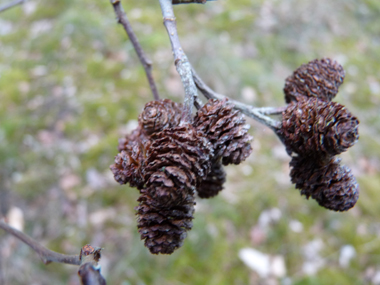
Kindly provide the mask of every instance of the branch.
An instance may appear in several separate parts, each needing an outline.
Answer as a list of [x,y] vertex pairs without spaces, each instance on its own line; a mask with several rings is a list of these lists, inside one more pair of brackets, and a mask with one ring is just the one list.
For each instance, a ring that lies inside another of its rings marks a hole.
[[257,111],[264,115],[280,115],[285,111],[287,107],[285,106],[283,107],[267,107],[255,108]]
[[[280,122],[272,119],[265,114],[279,114],[280,109],[281,113],[283,109],[278,108],[257,108],[245,104],[235,100],[229,99],[230,102],[235,105],[235,109],[241,110],[241,112],[267,126],[276,132],[281,127]],[[207,86],[199,76],[193,68],[192,70],[193,76],[195,83],[197,87],[203,94],[207,99],[216,99],[221,100],[229,97],[217,93]]]
[[192,122],[192,110],[194,103],[195,98],[197,98],[197,89],[192,76],[191,66],[186,55],[183,50],[180,43],[177,31],[176,23],[176,19],[174,14],[171,0],[159,0],[163,16],[163,20],[171,43],[174,59],[175,66],[180,76],[185,90],[184,109],[182,120],[184,122]]
[[135,50],[145,70],[146,75],[148,79],[151,91],[155,100],[159,100],[159,95],[152,74],[152,63],[146,56],[134,32],[119,0],[110,0],[111,4],[112,4],[119,23],[122,25],[132,43]]
[[172,0],[172,4],[174,5],[181,4],[188,4],[193,3],[200,4],[204,4],[209,1],[217,1],[215,0]]
[[11,2],[7,4],[5,4],[1,6],[0,7],[0,12],[2,12],[13,7],[24,3],[27,0],[17,0],[12,2]]
[[0,228],[19,239],[33,249],[39,256],[45,264],[49,264],[51,262],[63,263],[67,264],[80,265],[79,255],[66,255],[55,252],[48,249],[39,244],[37,241],[20,231],[10,226],[1,220],[0,221]]

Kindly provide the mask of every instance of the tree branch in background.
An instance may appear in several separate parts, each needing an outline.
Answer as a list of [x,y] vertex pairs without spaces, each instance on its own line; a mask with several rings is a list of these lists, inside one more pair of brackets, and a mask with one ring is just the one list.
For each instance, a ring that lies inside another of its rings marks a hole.
[[206,2],[213,1],[217,1],[215,0],[172,0],[172,4],[174,5],[179,4],[189,4],[193,3],[198,4],[205,4]]
[[39,256],[46,265],[52,262],[63,263],[67,264],[80,265],[79,255],[66,255],[55,252],[48,249],[41,245],[35,240],[22,232],[8,225],[4,221],[0,220],[0,228],[19,239],[33,249]]
[[46,265],[52,262],[76,265],[80,265],[78,273],[81,279],[82,285],[106,285],[106,281],[100,272],[100,267],[98,263],[101,257],[101,248],[97,247],[95,248],[90,245],[86,245],[82,247],[79,255],[65,255],[50,250],[41,245],[35,240],[22,232],[8,225],[4,221],[0,220],[0,228],[17,238],[35,251]]
[[0,7],[0,12],[2,12],[18,5],[20,5],[27,1],[25,0],[18,0],[11,2],[7,4],[5,4],[1,6]]
[[227,97],[231,103],[235,105],[235,109],[239,110],[246,115],[267,126],[276,132],[280,127],[280,122],[272,119],[266,115],[280,114],[284,108],[256,108],[252,106],[233,100],[224,95],[214,92],[210,87],[206,85],[193,68],[192,70],[193,76],[195,83],[197,87],[207,99],[216,99],[221,100]]
[[183,118],[183,122],[192,122],[192,110],[194,103],[197,97],[197,89],[192,76],[191,66],[186,55],[183,50],[180,43],[177,31],[176,24],[176,19],[173,10],[172,4],[172,0],[159,0],[163,16],[163,20],[171,43],[174,59],[175,66],[181,78],[185,91],[184,107]]
[[111,4],[112,4],[119,23],[123,26],[128,36],[131,41],[136,52],[145,70],[146,75],[148,79],[151,91],[155,100],[159,100],[159,96],[155,82],[152,75],[152,62],[148,59],[143,50],[130,24],[121,4],[119,0],[110,0]]

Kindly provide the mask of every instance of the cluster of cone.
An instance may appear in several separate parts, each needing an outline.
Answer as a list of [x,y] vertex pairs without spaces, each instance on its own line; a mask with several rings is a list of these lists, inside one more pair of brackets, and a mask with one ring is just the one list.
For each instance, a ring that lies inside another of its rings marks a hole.
[[187,231],[191,229],[195,203],[194,198],[195,191],[202,198],[209,198],[216,195],[222,190],[226,175],[222,165],[238,164],[247,158],[251,152],[250,142],[252,138],[247,132],[249,128],[242,114],[233,109],[233,105],[224,100],[211,100],[198,111],[192,123],[182,121],[182,105],[165,99],[147,103],[138,120],[138,127],[129,135],[119,141],[119,153],[115,158],[115,163],[109,167],[114,175],[116,181],[122,184],[127,184],[138,189],[140,193],[138,200],[139,204],[136,208],[138,219],[138,227],[141,238],[145,240],[145,244],[153,254],[170,254],[182,245]]
[[291,168],[290,179],[302,193],[300,194],[314,199],[322,206],[333,211],[345,211],[353,207],[358,200],[359,190],[356,180],[349,168],[340,164],[340,159],[335,157],[355,144],[359,138],[358,131],[359,120],[349,112],[343,105],[330,101],[337,95],[339,86],[343,83],[345,75],[343,68],[337,62],[330,59],[316,59],[300,67],[290,76],[286,80],[284,90],[286,102],[289,104],[283,113],[282,126],[278,134],[285,144],[287,151],[292,157],[290,164]]

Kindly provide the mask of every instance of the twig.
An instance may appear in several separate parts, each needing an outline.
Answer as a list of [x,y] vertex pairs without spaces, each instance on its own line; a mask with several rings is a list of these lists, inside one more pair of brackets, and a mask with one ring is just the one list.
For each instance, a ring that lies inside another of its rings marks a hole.
[[264,115],[279,115],[283,113],[286,109],[287,107],[285,106],[283,107],[267,107],[255,108],[257,111]]
[[0,7],[0,12],[2,12],[13,7],[24,3],[27,0],[17,0],[12,2],[11,2],[7,4],[5,4],[1,6]]
[[39,256],[46,265],[52,262],[63,263],[67,264],[80,265],[79,255],[66,255],[55,252],[48,249],[39,244],[37,241],[20,231],[10,226],[4,222],[0,220],[0,228],[13,235],[33,249]]
[[119,23],[122,25],[132,43],[137,54],[145,70],[146,75],[148,79],[151,91],[155,100],[159,100],[159,95],[152,74],[152,62],[148,59],[143,50],[134,32],[119,0],[110,0],[111,4],[112,4]]
[[205,4],[206,2],[213,1],[217,1],[215,0],[172,0],[172,4],[174,5],[181,4],[189,4],[193,3],[200,4]]
[[[230,102],[235,105],[235,109],[237,109],[241,111],[248,116],[252,118],[269,127],[276,132],[280,127],[280,122],[272,119],[260,111],[261,108],[255,108],[235,100],[229,99]],[[229,97],[219,94],[214,91],[208,86],[207,86],[199,76],[193,68],[192,70],[193,76],[195,83],[197,87],[207,99],[218,99],[220,100]],[[264,110],[268,111],[269,109],[265,108]],[[276,109],[276,114],[278,111]],[[273,112],[273,108],[272,109]]]
[[176,24],[176,19],[173,10],[172,4],[172,0],[159,0],[163,16],[163,21],[170,39],[171,44],[174,58],[174,62],[177,70],[181,78],[185,91],[184,106],[184,110],[182,120],[184,122],[192,122],[192,110],[194,103],[194,101],[197,96],[197,89],[192,76],[191,66],[186,55],[183,50],[180,43],[177,31]]

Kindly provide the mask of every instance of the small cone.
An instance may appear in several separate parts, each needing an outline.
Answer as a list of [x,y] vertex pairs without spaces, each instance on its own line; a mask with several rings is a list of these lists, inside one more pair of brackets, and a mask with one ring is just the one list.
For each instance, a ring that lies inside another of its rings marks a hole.
[[292,167],[290,175],[292,183],[296,184],[296,188],[301,190],[301,195],[305,195],[307,198],[311,197],[317,201],[319,205],[331,210],[338,211],[347,211],[355,205],[359,197],[359,188],[355,178],[348,167],[339,165],[340,159],[333,157],[329,159],[319,160],[309,157],[293,157],[290,166]]
[[174,102],[168,99],[162,99],[164,100],[154,101],[148,102],[145,106],[143,112],[139,116],[139,123],[141,127],[145,132],[148,135],[159,132],[166,128],[172,128],[178,126],[180,122],[182,114],[182,105]]
[[317,156],[324,155],[331,156],[339,154],[345,151],[356,143],[359,137],[358,132],[358,126],[359,122],[357,118],[352,115],[343,105],[335,102],[326,102],[313,98],[288,105],[287,109],[283,112],[282,127],[278,134],[283,140],[286,146],[288,153],[294,152],[303,156]]
[[221,157],[223,165],[234,164],[238,164],[245,160],[249,156],[252,151],[250,144],[252,138],[248,133],[249,126],[245,122],[244,116],[240,112],[233,109],[233,105],[228,103],[227,100],[218,100],[212,99],[200,109],[198,111],[193,124],[197,130],[205,134],[205,135],[213,145],[214,149],[214,161],[218,161]]
[[136,208],[138,217],[138,227],[141,239],[145,240],[145,246],[149,249],[152,254],[171,254],[178,248],[182,246],[183,242],[187,235],[187,231],[191,229],[195,202],[192,194],[188,194],[185,200],[180,204],[173,206],[167,206],[163,207],[147,193],[143,189],[142,194],[138,200],[141,204]]
[[325,58],[320,60],[316,59],[308,63],[303,65],[293,72],[294,73],[286,79],[284,90],[286,103],[297,102],[311,97],[328,102],[334,98],[338,92],[338,88],[342,84],[345,77],[345,73],[342,66],[335,61],[328,58]]
[[216,196],[222,189],[223,191],[223,185],[226,180],[226,174],[221,163],[217,162],[213,164],[211,168],[211,172],[208,174],[206,179],[202,181],[198,187],[197,188],[198,196],[201,198],[210,198]]

